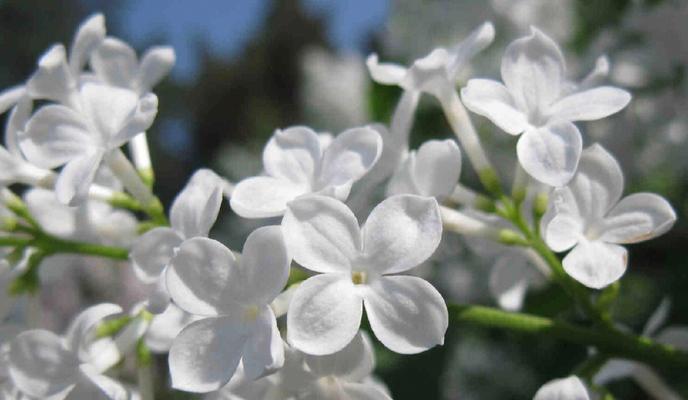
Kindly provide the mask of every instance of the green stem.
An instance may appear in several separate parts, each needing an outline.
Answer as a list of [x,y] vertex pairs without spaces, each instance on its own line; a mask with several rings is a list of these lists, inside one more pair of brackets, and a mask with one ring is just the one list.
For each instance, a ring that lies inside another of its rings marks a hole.
[[449,305],[450,324],[468,324],[482,327],[499,328],[529,334],[539,334],[587,346],[593,346],[608,356],[634,360],[662,369],[681,368],[688,368],[688,354],[673,347],[655,342],[645,337],[641,337],[616,331],[585,328],[561,321],[557,321],[542,317],[519,313],[511,313],[484,306],[464,305]]
[[41,249],[47,254],[66,253],[70,253],[96,256],[118,260],[127,260],[129,256],[129,252],[126,248],[89,243],[68,240],[64,240],[44,233],[38,233],[35,239],[31,242],[31,246]]

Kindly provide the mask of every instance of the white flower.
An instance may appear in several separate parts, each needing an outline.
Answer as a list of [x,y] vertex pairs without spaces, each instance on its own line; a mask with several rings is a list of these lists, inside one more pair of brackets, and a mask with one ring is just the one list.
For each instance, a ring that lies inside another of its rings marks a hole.
[[494,27],[490,22],[486,22],[472,32],[469,37],[450,49],[439,47],[426,56],[417,60],[408,68],[396,64],[386,63],[379,63],[377,55],[373,54],[368,57],[367,64],[373,80],[379,83],[389,85],[398,85],[407,91],[426,92],[441,98],[447,90],[454,90],[458,74],[474,56],[488,46],[494,38]]
[[154,316],[145,335],[145,342],[151,351],[159,353],[163,353],[168,352],[174,340],[185,327],[194,322],[200,319],[200,317],[187,313],[173,303],[169,303],[167,308],[161,313]]
[[540,388],[534,396],[533,400],[590,400],[590,397],[585,386],[579,378],[575,376],[568,376],[570,377],[559,379],[555,379],[547,383]]
[[152,93],[140,98],[132,91],[94,83],[85,83],[79,91],[78,102],[79,108],[75,109],[62,105],[47,105],[38,110],[27,123],[26,130],[20,137],[20,146],[29,161],[40,167],[52,169],[64,165],[54,186],[59,200],[65,204],[75,205],[84,199],[99,167],[104,159],[108,161],[109,156],[119,151],[119,147],[138,134],[149,128],[157,113],[157,97]]
[[168,74],[175,62],[175,54],[173,48],[166,46],[156,46],[147,50],[139,61],[133,48],[119,39],[107,36],[91,54],[90,64],[97,77],[107,84],[130,89],[141,95],[147,93]]
[[502,60],[501,73],[504,84],[488,79],[471,79],[460,93],[467,109],[486,117],[507,133],[514,135],[523,134],[517,143],[517,154],[522,166],[531,176],[551,186],[563,186],[574,176],[582,148],[581,134],[572,121],[586,121],[600,119],[620,111],[628,104],[631,98],[630,93],[617,88],[605,86],[571,92],[572,85],[566,79],[564,57],[555,42],[535,28],[531,28],[531,35],[514,41],[506,49]]
[[[489,289],[491,294],[496,298],[497,302],[501,308],[510,311],[517,311],[522,308],[526,295],[527,291],[532,288],[541,288],[547,281],[547,275],[544,275],[542,271],[536,268],[533,261],[528,257],[526,252],[519,249],[504,249],[493,263],[489,278]],[[550,271],[545,268],[544,272]]]
[[222,186],[219,177],[213,172],[207,169],[200,169],[194,173],[185,187],[174,200],[170,210],[170,219],[171,227],[157,227],[147,232],[138,239],[132,248],[131,254],[134,270],[138,278],[145,283],[155,284],[155,288],[149,300],[148,310],[154,313],[159,313],[165,310],[169,302],[169,298],[165,284],[165,271],[181,245],[186,240],[196,237],[206,237],[215,221],[219,212],[222,200]]
[[376,131],[368,127],[350,129],[337,136],[327,148],[323,149],[316,133],[306,127],[299,126],[281,130],[277,130],[264,149],[263,160],[266,176],[250,177],[238,183],[233,192],[230,203],[233,210],[244,218],[259,218],[279,216],[285,212],[286,204],[297,197],[309,193],[317,193],[335,197],[343,201],[348,197],[352,184],[366,174],[377,161],[382,150],[382,140]]
[[398,353],[417,353],[442,343],[448,323],[448,313],[443,299],[436,289],[423,279],[411,276],[393,275],[413,268],[431,256],[440,242],[442,230],[439,208],[435,199],[411,195],[392,196],[374,208],[364,226],[360,229],[355,216],[345,204],[330,197],[311,195],[290,202],[282,224],[288,247],[297,262],[306,268],[321,273],[304,281],[295,292],[287,314],[287,336],[290,343],[300,350],[313,355],[331,354],[345,347],[359,331],[364,303],[373,332],[386,347]]
[[543,238],[551,249],[558,252],[573,249],[563,258],[563,266],[568,274],[588,287],[599,289],[611,284],[622,276],[627,267],[627,250],[620,245],[648,240],[664,233],[672,227],[676,219],[676,215],[670,204],[660,196],[648,193],[637,193],[621,199],[624,184],[621,169],[614,157],[599,145],[595,144],[583,152],[578,172],[568,186],[555,189],[551,195],[550,206],[542,221]]
[[[667,385],[663,379],[649,367],[641,363],[622,359],[610,359],[594,376],[594,384],[603,385],[627,377],[631,378],[649,394],[654,398],[672,400],[680,400],[682,397]],[[688,350],[688,326],[670,326],[659,330],[666,323],[670,307],[669,299],[665,299],[653,313],[648,320],[641,334],[646,337],[654,338],[657,342],[673,346],[678,349]]]
[[431,140],[423,143],[417,151],[412,151],[392,177],[388,185],[387,192],[388,196],[396,194],[417,194],[422,196],[435,197],[441,200],[452,193],[460,176],[461,166],[461,155],[458,145],[452,140],[448,139],[443,141]]
[[101,304],[87,309],[77,316],[68,329],[64,337],[60,337],[51,332],[43,330],[31,330],[21,333],[11,342],[8,356],[9,364],[9,374],[15,387],[29,397],[44,398],[89,399],[128,399],[127,393],[121,384],[103,374],[117,359],[111,359],[109,351],[93,344],[95,326],[105,318],[122,312],[121,308],[114,304]]
[[194,392],[208,392],[219,389],[229,381],[241,360],[246,377],[256,379],[273,372],[282,366],[284,361],[284,351],[275,316],[269,305],[286,284],[289,272],[290,259],[279,225],[260,228],[251,233],[245,243],[242,254],[238,260],[231,251],[218,242],[208,238],[193,238],[182,243],[167,272],[167,287],[172,298],[179,307],[190,313],[206,317],[187,326],[175,339],[168,354],[173,388]]

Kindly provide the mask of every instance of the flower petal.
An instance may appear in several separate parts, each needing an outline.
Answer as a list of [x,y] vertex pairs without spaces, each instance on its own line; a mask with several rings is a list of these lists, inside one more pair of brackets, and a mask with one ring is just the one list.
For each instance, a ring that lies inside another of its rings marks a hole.
[[390,274],[405,271],[416,266],[430,257],[434,252],[440,242],[442,234],[442,223],[438,204],[434,198],[411,195],[398,195],[389,198],[376,206],[370,214],[362,230],[363,240],[363,251],[367,268],[382,274]]
[[502,58],[501,71],[502,78],[514,99],[518,109],[532,113],[540,113],[546,111],[546,107],[559,97],[565,77],[565,65],[563,55],[555,42],[536,28],[531,27],[531,35],[515,40],[507,47]]
[[533,265],[530,265],[525,257],[515,255],[507,254],[498,258],[490,272],[489,287],[491,294],[496,298],[498,303],[501,308],[509,311],[517,311],[521,309],[528,289],[532,285],[536,285],[545,279],[536,269]]
[[541,387],[534,396],[533,400],[560,400],[564,399],[569,400],[591,400],[585,387],[579,378],[575,376],[571,376],[563,379],[556,379],[549,382]]
[[23,158],[23,155],[19,147],[19,137],[26,128],[26,124],[30,118],[33,111],[33,101],[27,97],[22,97],[13,108],[7,120],[7,123],[5,131],[5,145],[9,153],[18,157]]
[[574,121],[588,121],[600,119],[613,114],[621,110],[627,106],[631,99],[631,95],[627,91],[613,87],[603,86],[578,92],[567,96],[554,103],[549,110],[551,120]]
[[179,390],[202,393],[217,390],[226,384],[232,377],[242,357],[242,351],[252,332],[247,326],[232,318],[226,317],[212,317],[192,323],[184,329],[173,342],[169,355],[169,363],[172,387]]
[[38,69],[28,80],[26,86],[27,93],[34,99],[43,99],[52,100],[67,105],[70,101],[70,96],[76,88],[76,83],[69,67],[67,60],[66,50],[62,44],[57,44],[48,49],[41,57],[38,62]]
[[25,394],[38,398],[44,398],[62,391],[75,383],[77,379],[79,361],[74,354],[65,349],[60,338],[51,332],[42,330],[30,330],[19,334],[11,343],[10,350],[8,355],[10,375],[15,386]]
[[416,162],[417,152],[412,151],[391,177],[387,185],[386,194],[387,197],[403,194],[420,194],[420,190],[417,185],[414,173],[416,169]]
[[369,376],[373,371],[375,363],[373,348],[368,335],[363,331],[359,331],[350,343],[346,345],[343,349],[335,353],[326,355],[305,355],[304,359],[310,371],[319,377],[332,376],[349,381],[360,381]]
[[582,139],[579,130],[571,123],[558,123],[535,129],[527,130],[520,138],[517,144],[517,155],[522,167],[534,178],[548,185],[557,187],[567,184],[574,176],[581,156],[582,146]]
[[220,178],[212,171],[208,169],[199,169],[193,175],[185,187],[176,197],[170,209],[170,220],[172,228],[186,238],[190,238],[198,236],[207,236],[218,215],[222,201],[222,183]]
[[80,24],[70,48],[69,63],[73,75],[78,76],[81,72],[93,50],[99,45],[106,35],[105,20],[104,16],[100,13],[96,13],[88,18]]
[[565,256],[562,263],[565,271],[572,277],[584,285],[591,288],[600,289],[618,280],[626,271],[628,255],[626,249],[621,246],[595,241],[582,240]]
[[98,77],[108,84],[125,88],[130,88],[133,86],[135,77],[138,69],[138,62],[136,54],[133,48],[126,43],[118,39],[111,37],[104,39],[91,56],[90,63],[91,67]]
[[612,359],[607,362],[604,365],[594,376],[594,383],[597,385],[605,385],[613,381],[625,378],[632,377],[635,369],[638,367],[638,363],[621,359]]
[[59,166],[73,159],[82,155],[97,144],[93,133],[89,131],[87,121],[79,114],[67,107],[59,105],[48,105],[39,109],[27,123],[26,130],[20,137],[20,146],[29,161],[40,167],[51,169]]
[[169,263],[174,255],[175,249],[182,243],[182,239],[173,229],[166,227],[157,227],[140,236],[133,244],[131,252],[132,265],[138,278],[145,283],[153,283],[159,278],[163,270]]
[[72,399],[79,400],[83,399],[96,400],[126,400],[130,399],[128,392],[121,383],[111,378],[101,374],[95,371],[87,364],[80,366],[79,379],[73,390],[69,393],[68,400]]
[[391,397],[384,392],[379,388],[368,383],[364,383],[342,382],[341,385],[342,390],[346,398],[360,400],[391,400]]
[[372,329],[376,336],[386,347],[395,352],[405,354],[412,354],[421,352],[444,343],[444,336],[448,326],[448,314],[447,307],[441,295],[431,284],[421,278],[410,276],[382,276],[372,281],[364,296],[365,309]]
[[260,218],[273,217],[283,215],[287,207],[287,203],[308,191],[308,187],[295,184],[286,180],[263,176],[258,176],[245,179],[239,182],[234,189],[230,200],[230,204],[233,211],[244,218]]
[[9,109],[15,106],[20,100],[26,96],[26,89],[25,85],[17,85],[4,90],[0,92],[0,114],[4,113]]
[[288,253],[281,226],[266,226],[254,230],[248,237],[245,242],[240,260],[232,274],[232,283],[231,296],[238,301],[246,304],[267,305],[278,295],[287,283],[291,259]]
[[357,220],[351,210],[343,203],[330,197],[315,195],[301,197],[289,203],[287,210],[282,221],[282,227],[287,246],[295,261],[312,271],[321,272],[349,272],[352,266],[352,262],[358,258],[361,250],[361,236]]
[[366,64],[373,80],[378,83],[386,85],[399,85],[404,78],[407,72],[406,68],[400,65],[389,63],[379,63],[378,56],[377,54],[370,54],[366,61]]
[[173,48],[168,46],[154,46],[145,52],[142,57],[136,78],[139,93],[145,93],[151,90],[153,86],[157,85],[170,71],[174,65],[176,60],[176,56]]
[[469,36],[451,49],[450,53],[452,60],[449,66],[449,75],[455,77],[468,62],[478,53],[490,45],[494,39],[495,31],[493,24],[489,21],[483,23],[472,31]]
[[64,337],[67,348],[75,352],[84,353],[88,345],[88,341],[92,332],[96,325],[106,318],[123,312],[122,308],[116,304],[108,303],[103,303],[87,308],[76,316],[69,326]]
[[663,197],[650,193],[635,193],[624,198],[612,208],[604,220],[604,232],[599,239],[607,242],[623,244],[634,243],[651,239],[661,235],[668,231],[674,224],[677,218],[676,213],[668,202]]
[[527,115],[517,108],[507,88],[501,83],[496,81],[485,79],[470,79],[465,87],[461,89],[461,97],[464,104],[471,111],[487,118],[504,131],[510,134],[515,135],[519,134],[528,128],[529,124],[527,119]]
[[198,237],[184,241],[179,248],[176,256],[172,259],[169,267],[166,272],[167,287],[171,297],[179,307],[190,313],[200,315],[217,315],[227,308],[230,294],[227,289],[231,286],[231,278],[237,262],[232,252],[219,242],[211,239]]
[[66,164],[61,171],[55,183],[55,191],[57,199],[63,204],[73,206],[80,204],[87,198],[88,191],[94,179],[103,158],[104,154],[102,150],[95,150],[73,159]]
[[316,172],[320,169],[321,150],[318,136],[312,129],[302,126],[297,126],[281,130],[277,130],[267,144],[263,153],[263,162],[265,170],[270,176],[289,181],[301,186],[310,185]]
[[613,156],[598,144],[593,144],[582,152],[577,174],[569,184],[579,212],[588,225],[600,224],[605,215],[620,199],[623,191],[624,181],[620,166]]
[[283,342],[281,338],[274,313],[269,307],[264,307],[260,312],[253,328],[253,332],[244,347],[242,361],[246,377],[252,380],[255,380],[270,374],[281,368],[284,364],[285,359]]
[[[136,93],[130,90],[98,83],[85,83],[80,90],[81,97],[83,101],[84,111],[91,119],[98,132],[91,133],[99,137],[98,142],[104,145],[108,144],[117,136],[137,110],[139,103],[139,98]],[[157,107],[157,100],[154,105]],[[144,108],[148,109],[148,104]]]
[[295,293],[287,314],[287,335],[289,343],[305,353],[317,355],[332,354],[344,348],[354,337],[358,331],[361,321],[363,302],[351,279],[345,274],[325,274],[312,277],[303,282]]
[[575,245],[582,238],[584,229],[583,222],[575,216],[562,213],[554,216],[544,227],[543,234],[546,243],[553,251],[558,252],[566,251]]
[[317,189],[349,184],[357,180],[367,173],[379,159],[383,146],[382,138],[376,131],[368,127],[350,129],[338,135],[335,139],[325,150],[323,154],[322,164],[317,184]]
[[148,93],[139,99],[135,109],[126,121],[124,126],[110,138],[109,144],[110,148],[119,147],[148,129],[153,123],[158,111],[158,99],[156,95],[152,93]]
[[415,166],[414,174],[417,187],[420,189],[420,195],[442,198],[452,193],[458,181],[461,169],[461,154],[458,146],[455,141],[448,139],[443,141],[435,140],[431,140],[426,142],[418,149]]
[[23,198],[31,214],[40,225],[44,231],[52,235],[62,238],[73,238],[77,235],[76,216],[76,208],[67,207],[59,203],[54,192],[46,189],[38,188],[33,188],[24,193]]

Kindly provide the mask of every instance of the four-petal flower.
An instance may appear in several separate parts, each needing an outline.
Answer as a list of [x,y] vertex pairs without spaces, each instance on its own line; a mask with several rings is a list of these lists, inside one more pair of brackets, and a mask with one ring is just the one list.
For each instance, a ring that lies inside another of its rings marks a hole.
[[373,209],[364,226],[360,229],[355,216],[345,204],[330,197],[309,195],[290,202],[282,224],[288,246],[295,260],[304,267],[322,274],[306,279],[295,292],[287,314],[287,336],[290,343],[300,350],[313,355],[331,354],[345,347],[359,331],[364,303],[373,332],[385,346],[398,353],[417,353],[442,343],[448,323],[448,313],[443,299],[436,289],[425,280],[413,276],[393,275],[413,268],[431,256],[440,242],[442,229],[439,207],[435,199],[413,195],[401,195],[390,197]]

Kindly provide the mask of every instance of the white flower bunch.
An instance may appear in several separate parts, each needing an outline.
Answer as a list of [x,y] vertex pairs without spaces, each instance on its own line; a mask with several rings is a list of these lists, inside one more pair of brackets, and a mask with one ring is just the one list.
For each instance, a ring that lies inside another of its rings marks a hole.
[[[601,119],[624,109],[632,96],[620,88],[597,85],[606,68],[598,68],[578,84],[567,79],[564,58],[557,44],[537,28],[506,47],[501,66],[502,82],[472,78],[457,92],[457,77],[474,56],[491,44],[496,31],[490,22],[482,24],[467,39],[450,48],[437,48],[407,68],[368,57],[367,65],[374,81],[402,87],[403,93],[389,127],[373,124],[349,129],[333,137],[302,126],[277,129],[262,151],[263,171],[233,185],[207,168],[196,171],[166,212],[151,189],[153,177],[145,134],[157,115],[158,100],[151,90],[171,69],[175,54],[169,47],[152,47],[139,61],[132,47],[106,35],[103,16],[92,16],[80,26],[69,51],[56,44],[39,59],[37,71],[24,84],[0,93],[0,104],[11,109],[4,147],[0,147],[3,218],[1,283],[15,295],[40,289],[38,270],[47,257],[63,254],[110,258],[130,265],[147,294],[128,314],[115,304],[94,305],[77,316],[62,337],[43,329],[29,329],[1,343],[0,386],[5,399],[152,399],[150,374],[140,373],[138,391],[125,386],[110,373],[134,355],[142,371],[149,351],[166,353],[172,389],[207,394],[209,399],[376,399],[392,399],[389,390],[374,378],[373,344],[367,330],[389,351],[412,355],[443,344],[450,324],[468,323],[528,332],[549,330],[553,335],[590,346],[599,353],[632,360],[633,371],[668,365],[688,366],[688,353],[617,329],[605,305],[587,289],[602,289],[620,280],[630,261],[624,245],[654,238],[668,231],[678,217],[667,201],[656,194],[640,193],[623,197],[623,176],[617,160],[598,143],[583,149],[582,134],[573,122]],[[443,296],[428,280],[409,274],[432,257],[445,235],[455,233],[498,244],[490,287],[504,311],[471,305],[447,305]],[[574,300],[593,327],[581,327],[518,313],[529,287],[544,285],[553,280]],[[510,135],[521,135],[515,146],[516,172],[511,196],[507,195],[466,109],[487,118]],[[431,140],[410,151],[409,134],[421,92],[437,98],[457,139]],[[233,212],[246,219],[274,218],[248,235],[239,253],[210,237],[226,196]],[[552,381],[538,391],[534,399],[589,399],[598,386],[589,375]],[[486,190],[484,194],[459,183],[464,152]],[[11,191],[15,183],[29,186],[22,200]],[[355,213],[362,199],[373,203],[369,214]],[[375,202],[371,189],[386,186],[384,200]],[[49,102],[33,111],[33,100]],[[122,150],[128,144],[133,164]],[[554,253],[568,251],[562,260]]]

